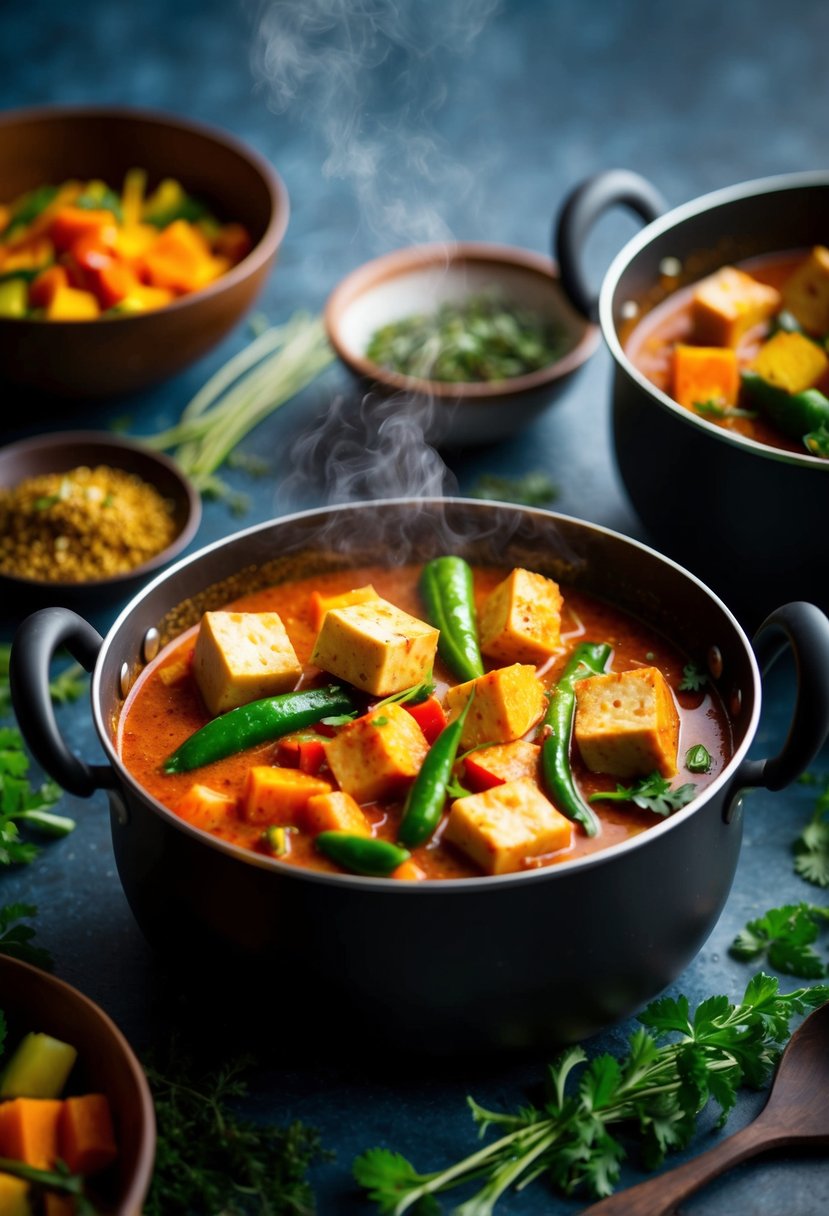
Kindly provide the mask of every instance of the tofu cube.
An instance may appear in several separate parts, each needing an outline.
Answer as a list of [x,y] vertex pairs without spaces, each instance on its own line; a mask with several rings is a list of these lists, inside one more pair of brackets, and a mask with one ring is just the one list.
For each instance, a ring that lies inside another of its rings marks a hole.
[[442,839],[461,849],[487,874],[502,874],[521,870],[529,859],[540,857],[569,847],[572,839],[572,824],[548,800],[532,780],[520,779],[456,800],[452,804]]
[[383,697],[403,690],[423,681],[432,670],[440,631],[382,599],[327,610],[310,661],[323,670],[371,695]]
[[236,815],[237,801],[235,797],[216,791],[204,785],[193,784],[174,808],[176,814],[187,821],[207,831],[214,831],[222,827],[230,816]]
[[732,349],[677,344],[674,351],[673,378],[673,395],[678,404],[693,411],[695,405],[712,401],[720,405],[732,407],[736,404],[740,386],[739,368],[736,354]]
[[247,822],[281,826],[297,826],[306,812],[309,800],[316,795],[327,794],[333,790],[330,783],[300,770],[267,766],[254,766],[249,770],[242,801],[242,815]]
[[804,329],[820,337],[829,331],[829,248],[817,245],[805,260],[782,285],[783,306],[795,316]]
[[467,786],[477,792],[519,779],[528,779],[537,783],[539,770],[540,747],[536,744],[520,740],[511,743],[499,744],[477,750],[466,756],[464,763],[464,779]]
[[465,749],[484,743],[507,743],[521,738],[541,718],[547,703],[543,688],[532,665],[513,664],[451,688],[446,695],[445,704],[450,722],[458,718],[470,697],[474,694],[474,701],[468,713],[461,738],[461,747]]
[[628,671],[585,678],[575,683],[576,705],[574,736],[584,763],[592,772],[609,774],[624,779],[647,775],[656,770],[665,778],[676,776],[679,720],[672,692],[660,671],[654,667],[643,667]]
[[502,664],[519,663],[541,664],[560,648],[560,633],[562,597],[557,583],[537,573],[518,568],[497,586],[485,601],[480,620],[480,635],[481,649],[484,654]]
[[776,289],[760,282],[744,272],[733,267],[727,266],[698,283],[692,302],[695,342],[702,345],[735,347],[747,331],[779,311],[781,304],[781,295]]
[[361,804],[403,793],[419,771],[428,751],[424,736],[414,719],[398,704],[389,704],[348,724],[326,746],[328,763],[340,788]]
[[354,798],[344,791],[333,791],[327,794],[319,794],[310,798],[299,825],[303,830],[315,835],[323,831],[334,830],[363,835],[371,835],[369,821]]
[[195,649],[193,668],[197,683],[209,712],[214,716],[254,700],[287,692],[294,687],[302,672],[301,666],[279,615],[275,613],[208,612],[202,617]]
[[792,394],[799,393],[813,386],[827,370],[829,360],[823,350],[814,342],[800,333],[780,331],[762,345],[752,365],[752,370],[768,382]]
[[360,588],[353,589],[347,592],[331,596],[324,596],[317,591],[311,593],[309,604],[312,626],[317,632],[321,627],[326,613],[333,608],[340,608],[375,600],[380,598],[372,585],[369,584]]

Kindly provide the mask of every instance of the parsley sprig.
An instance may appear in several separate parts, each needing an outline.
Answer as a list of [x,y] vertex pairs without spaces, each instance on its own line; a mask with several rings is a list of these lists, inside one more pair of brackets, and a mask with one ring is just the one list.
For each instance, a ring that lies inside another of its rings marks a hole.
[[813,946],[822,928],[829,926],[829,908],[801,902],[770,909],[762,916],[748,923],[734,940],[728,952],[740,961],[759,961],[765,954],[769,965],[779,972],[809,979],[822,978],[829,974],[829,968]]
[[22,737],[16,728],[0,728],[0,866],[31,862],[39,850],[35,844],[21,837],[20,827],[31,829],[43,835],[64,836],[74,829],[76,823],[72,819],[52,813],[49,809],[61,798],[62,790],[54,781],[47,781],[38,788],[32,787],[28,779],[29,758],[24,749]]
[[641,1025],[629,1038],[627,1055],[620,1059],[607,1053],[589,1060],[581,1046],[570,1047],[548,1070],[549,1099],[541,1107],[527,1106],[509,1114],[485,1109],[469,1098],[472,1117],[481,1130],[498,1129],[500,1137],[447,1169],[421,1175],[402,1155],[378,1147],[363,1154],[354,1163],[354,1176],[383,1214],[398,1216],[418,1205],[417,1214],[437,1210],[433,1196],[475,1180],[479,1189],[456,1211],[459,1216],[490,1216],[500,1196],[543,1176],[567,1195],[582,1189],[600,1197],[613,1192],[626,1150],[613,1131],[622,1124],[637,1131],[643,1160],[648,1169],[660,1165],[666,1153],[686,1147],[693,1137],[698,1117],[711,1098],[720,1108],[719,1126],[724,1123],[741,1086],[760,1088],[768,1082],[793,1018],[829,1000],[829,985],[780,993],[778,980],[759,972],[750,982],[741,1001],[733,1005],[724,994],[703,1001],[692,1016],[686,996],[654,1001],[639,1017]]
[[691,691],[696,692],[701,690],[704,685],[708,682],[708,676],[696,663],[691,662],[683,667],[683,677],[678,686],[678,691]]
[[793,845],[795,871],[807,881],[821,887],[829,887],[829,781],[824,790],[817,798],[811,819]]
[[695,797],[696,789],[695,783],[686,783],[672,791],[670,781],[655,771],[629,788],[618,783],[615,791],[600,791],[590,796],[589,802],[602,800],[632,802],[639,807],[665,817],[688,804]]
[[[33,944],[36,930],[25,921],[37,916],[37,906],[20,903],[14,903],[0,907],[0,954],[5,954],[45,969],[51,969],[53,965],[52,956],[44,949]],[[0,1033],[0,1052],[2,1052],[2,1033]]]

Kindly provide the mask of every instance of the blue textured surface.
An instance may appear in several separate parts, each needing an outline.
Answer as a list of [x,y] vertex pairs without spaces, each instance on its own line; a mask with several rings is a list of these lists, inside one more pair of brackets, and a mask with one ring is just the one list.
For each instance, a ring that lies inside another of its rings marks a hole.
[[[162,107],[226,127],[272,159],[288,184],[293,215],[279,263],[261,305],[275,321],[302,307],[318,310],[337,280],[369,255],[445,234],[547,248],[552,214],[575,181],[601,168],[620,164],[648,175],[672,204],[738,180],[825,165],[829,84],[826,62],[829,8],[809,0],[777,4],[702,0],[683,8],[655,2],[517,0],[496,6],[475,0],[368,5],[327,0],[270,0],[240,7],[225,0],[64,5],[38,0],[2,11],[0,106],[95,101]],[[358,466],[334,451],[323,469],[311,459],[313,424],[348,387],[336,368],[263,426],[246,448],[271,456],[275,473],[259,482],[235,472],[231,480],[253,500],[245,524],[286,509],[350,496],[360,482],[387,494],[470,488],[481,473],[546,470],[561,489],[556,508],[641,536],[613,469],[608,426],[609,358],[602,350],[549,415],[508,443],[439,460],[428,448],[410,443],[392,481],[386,443],[372,440]],[[281,1121],[299,1117],[317,1125],[337,1159],[317,1171],[321,1213],[366,1211],[348,1178],[354,1154],[376,1142],[394,1146],[427,1170],[472,1150],[475,1140],[463,1097],[469,1091],[486,1105],[519,1104],[542,1075],[544,1060],[492,1060],[488,1066],[400,1075],[397,1061],[366,1071],[294,1062],[262,1072],[251,1108]],[[26,870],[0,875],[0,903],[24,897],[40,904],[40,937],[58,959],[58,973],[103,1004],[140,1049],[170,1036],[181,1010],[131,919],[113,867],[104,797],[86,803],[64,800],[80,827]],[[751,971],[726,955],[736,929],[771,903],[823,897],[792,874],[789,844],[811,810],[812,793],[801,785],[779,795],[754,794],[747,804],[745,843],[734,890],[711,940],[677,985],[695,1000],[715,991],[737,996]],[[749,1212],[816,1216],[829,1206],[829,1169],[820,1157],[782,1157],[741,1168],[687,1205],[687,1211],[712,1216]],[[170,422],[205,378],[247,340],[242,327],[201,363],[153,393],[93,410],[71,408],[61,421],[80,426],[105,425],[127,411],[137,432],[149,433]],[[755,753],[772,753],[785,731],[789,672],[773,678]],[[624,215],[603,219],[588,247],[595,278],[635,227]],[[579,1208],[538,1186],[502,1202],[503,1213],[570,1212]],[[71,745],[91,759],[96,745],[84,704],[60,712]],[[222,504],[207,504],[198,544],[223,536],[237,525]],[[733,1131],[758,1111],[759,1098],[747,1097],[728,1121]],[[620,1048],[627,1025],[600,1037],[597,1048]],[[10,438],[18,403],[6,400],[1,413]],[[704,510],[704,470],[689,470],[689,493],[698,485]],[[712,1144],[715,1133],[701,1133],[694,1151]]]

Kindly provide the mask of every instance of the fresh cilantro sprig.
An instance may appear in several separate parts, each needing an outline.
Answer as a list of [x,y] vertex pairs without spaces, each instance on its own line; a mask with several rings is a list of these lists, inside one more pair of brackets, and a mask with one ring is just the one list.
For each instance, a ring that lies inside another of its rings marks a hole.
[[38,788],[32,787],[28,779],[29,758],[24,749],[22,737],[16,728],[0,728],[0,866],[31,862],[38,852],[37,845],[21,838],[20,826],[46,835],[63,836],[74,830],[75,823],[72,819],[55,814],[49,810],[61,797],[62,791],[56,783],[48,780]]
[[[37,915],[37,906],[19,903],[0,906],[0,953],[5,954],[45,969],[52,969],[53,959],[49,952],[33,944],[36,931],[32,926],[23,922]],[[0,1053],[2,1050],[2,1035],[0,1035]]]
[[759,961],[765,955],[769,964],[779,972],[807,979],[824,978],[829,972],[829,968],[814,948],[821,929],[829,925],[829,908],[801,902],[770,909],[762,916],[748,923],[732,942],[729,953],[739,961]]
[[588,798],[590,802],[602,800],[632,802],[637,806],[662,816],[667,816],[688,804],[695,797],[696,787],[694,783],[686,783],[674,790],[671,789],[670,781],[655,771],[632,786],[628,787],[618,784],[615,791],[602,791],[595,793]]
[[431,670],[425,680],[417,684],[383,698],[373,706],[373,712],[384,706],[392,704],[419,704],[433,694],[436,689]]
[[482,1134],[495,1127],[500,1137],[449,1168],[421,1175],[402,1155],[376,1147],[355,1160],[354,1176],[385,1216],[400,1216],[418,1205],[434,1203],[434,1195],[476,1181],[479,1189],[457,1210],[458,1216],[490,1216],[497,1202],[509,1189],[520,1188],[543,1176],[566,1195],[582,1190],[599,1197],[613,1193],[627,1149],[614,1130],[622,1125],[637,1132],[643,1161],[648,1168],[659,1166],[668,1152],[688,1147],[700,1114],[711,1099],[720,1107],[719,1125],[723,1125],[741,1087],[760,1088],[767,1083],[788,1033],[791,1019],[829,1000],[829,985],[780,993],[778,980],[759,972],[749,983],[741,1001],[732,1005],[726,996],[714,996],[701,1003],[692,1016],[686,996],[654,1001],[639,1017],[641,1027],[630,1036],[626,1056],[601,1055],[589,1060],[580,1046],[570,1048],[549,1068],[547,1100],[542,1107],[527,1106],[510,1113],[486,1110],[469,1098],[472,1115]]
[[727,406],[716,400],[711,399],[693,403],[693,410],[702,416],[717,419],[741,418],[746,419],[753,419],[757,418],[757,412],[740,408]]
[[556,500],[559,494],[558,488],[544,471],[534,470],[519,476],[511,477],[492,474],[482,474],[470,490],[470,497],[480,499],[512,502],[524,505],[540,507],[547,506]]
[[811,819],[793,845],[795,871],[807,881],[823,888],[829,887],[829,781],[824,790],[817,798]]
[[158,1134],[154,1178],[144,1209],[146,1216],[188,1216],[192,1212],[226,1213],[230,1216],[310,1216],[315,1206],[306,1171],[322,1156],[317,1131],[297,1122],[283,1128],[261,1125],[238,1116],[233,1107],[248,1091],[243,1077],[251,1062],[241,1058],[205,1074],[172,1047],[167,1060],[153,1062],[145,1069],[153,1092]]
[[678,686],[678,691],[691,691],[696,692],[701,690],[704,685],[708,682],[708,676],[696,663],[691,662],[683,667],[683,677]]

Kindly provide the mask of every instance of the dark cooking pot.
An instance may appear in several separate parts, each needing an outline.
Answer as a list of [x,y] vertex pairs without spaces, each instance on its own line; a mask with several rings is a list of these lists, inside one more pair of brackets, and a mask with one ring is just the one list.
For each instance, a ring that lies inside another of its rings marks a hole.
[[[796,174],[750,182],[711,193],[662,215],[665,205],[651,184],[634,174],[615,169],[593,177],[572,191],[560,214],[555,239],[562,284],[572,303],[593,320],[597,316],[614,360],[613,425],[615,448],[621,475],[634,506],[658,546],[697,573],[723,595],[747,623],[754,624],[782,598],[808,598],[829,609],[827,513],[829,509],[829,460],[777,450],[719,427],[673,402],[632,365],[622,349],[619,328],[673,291],[729,263],[757,255],[825,244],[829,236],[829,172]],[[616,204],[627,206],[650,223],[620,251],[605,276],[598,299],[587,283],[581,264],[585,240],[598,217]]]
[[[794,728],[779,757],[766,762],[746,759],[760,714],[761,684],[757,662],[745,634],[727,608],[691,574],[634,541],[596,526],[542,511],[485,502],[434,499],[382,501],[307,512],[251,528],[187,558],[156,579],[122,612],[104,642],[84,620],[63,608],[46,609],[24,621],[14,641],[11,660],[12,695],[21,727],[38,760],[65,788],[84,797],[103,787],[109,793],[114,850],[121,881],[139,925],[153,945],[187,958],[200,946],[209,949],[212,969],[225,954],[255,961],[257,973],[285,986],[277,1005],[296,1013],[315,1002],[361,1017],[372,1035],[443,1050],[578,1039],[628,1014],[674,979],[699,949],[718,918],[732,882],[742,831],[742,792],[750,786],[783,787],[811,761],[829,726],[829,620],[809,604],[788,605],[761,632],[763,658],[774,657],[788,637],[800,669]],[[186,824],[144,792],[121,764],[113,744],[113,728],[126,687],[160,644],[244,590],[315,572],[377,561],[417,561],[448,551],[478,563],[527,565],[637,613],[708,667],[734,712],[735,753],[728,767],[692,805],[630,841],[577,861],[518,875],[414,884],[304,871],[231,845]],[[61,644],[93,673],[91,692],[94,721],[109,764],[92,767],[70,752],[58,732],[48,693],[49,659]]]

